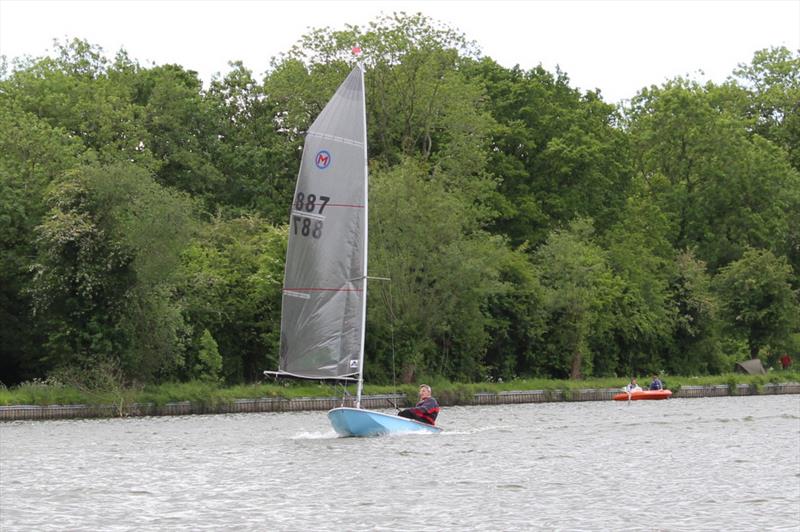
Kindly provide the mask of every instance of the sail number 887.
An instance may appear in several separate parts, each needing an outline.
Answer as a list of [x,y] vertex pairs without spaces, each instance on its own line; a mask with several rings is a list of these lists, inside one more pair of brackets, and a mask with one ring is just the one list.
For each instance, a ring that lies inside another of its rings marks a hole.
[[317,214],[322,214],[325,207],[331,199],[327,196],[320,196],[318,197],[314,194],[310,194],[306,195],[302,192],[298,192],[296,197],[294,206],[296,211],[302,211],[312,213],[318,208]]

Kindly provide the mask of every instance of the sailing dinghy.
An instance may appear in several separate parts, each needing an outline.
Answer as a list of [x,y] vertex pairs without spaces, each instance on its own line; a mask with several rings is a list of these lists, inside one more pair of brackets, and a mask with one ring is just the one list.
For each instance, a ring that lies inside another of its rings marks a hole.
[[367,295],[368,183],[365,93],[363,68],[359,65],[352,70],[307,132],[292,207],[283,287],[279,368],[264,374],[305,379],[356,382],[357,389],[353,407],[334,408],[327,413],[334,429],[340,436],[365,436],[409,432],[441,432],[440,428],[413,420],[361,408],[364,360],[364,339]]

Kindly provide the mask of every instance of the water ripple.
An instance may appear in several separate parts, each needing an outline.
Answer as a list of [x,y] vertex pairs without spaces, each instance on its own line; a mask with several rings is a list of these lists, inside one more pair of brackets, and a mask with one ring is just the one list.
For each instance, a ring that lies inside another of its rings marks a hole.
[[736,530],[749,529],[796,530],[800,517],[800,396],[674,400],[621,406],[613,402],[567,403],[444,408],[440,417],[445,433],[420,438],[409,435],[366,439],[338,438],[322,412],[11,423],[0,425],[0,530],[11,532],[34,530],[115,531],[230,530],[313,531],[608,530]]

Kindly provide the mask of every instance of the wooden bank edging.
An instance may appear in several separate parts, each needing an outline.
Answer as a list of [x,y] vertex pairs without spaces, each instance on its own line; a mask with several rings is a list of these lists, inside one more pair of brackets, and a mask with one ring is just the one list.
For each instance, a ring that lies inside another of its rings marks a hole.
[[[119,405],[49,405],[45,406],[27,405],[0,406],[0,421],[157,416],[236,413],[283,412],[328,410],[343,405],[342,398],[328,397],[314,398],[305,397],[293,399],[275,398],[243,399],[211,405],[187,401],[168,403],[159,407],[149,402]],[[602,401],[611,400],[620,390],[616,388],[598,389],[509,391],[496,393],[486,392],[475,393],[471,399],[460,398],[451,402],[441,397],[442,406],[467,405],[494,405],[555,402]],[[739,384],[733,389],[727,385],[683,386],[673,394],[673,398],[692,398],[757,395],[800,394],[800,383],[754,385]],[[402,405],[406,400],[405,393],[362,396],[362,406],[369,409],[384,409],[394,404]],[[347,402],[343,406],[353,406]]]

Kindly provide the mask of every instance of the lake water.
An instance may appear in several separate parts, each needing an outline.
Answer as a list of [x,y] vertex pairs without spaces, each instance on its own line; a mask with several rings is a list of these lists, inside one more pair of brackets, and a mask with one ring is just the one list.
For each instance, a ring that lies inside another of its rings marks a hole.
[[416,531],[471,530],[796,530],[800,527],[800,395],[656,400],[652,401],[563,403],[445,408],[440,416],[442,435],[403,435],[366,439],[336,438],[323,412],[225,415],[70,421],[18,422],[0,424],[0,528],[3,532],[61,530],[79,531],[180,530],[345,531],[378,530]]

